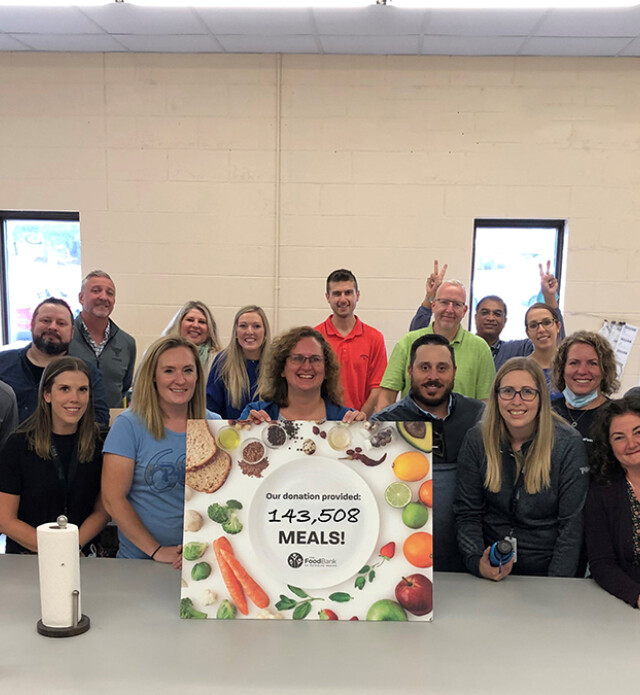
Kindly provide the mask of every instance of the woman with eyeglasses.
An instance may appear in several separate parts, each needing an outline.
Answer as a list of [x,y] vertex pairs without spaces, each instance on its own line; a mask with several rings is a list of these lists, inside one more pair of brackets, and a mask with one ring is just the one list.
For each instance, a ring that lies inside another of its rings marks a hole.
[[542,369],[549,394],[552,401],[561,397],[561,393],[555,388],[552,378],[552,368],[562,327],[559,314],[555,308],[543,303],[534,303],[527,311],[525,315],[525,324],[526,334],[533,344],[534,349],[530,356]]
[[[468,570],[478,576],[497,581],[510,574],[574,577],[579,561],[583,526],[582,511],[589,481],[586,450],[580,435],[551,410],[543,372],[535,362],[527,358],[512,358],[498,370],[483,422],[468,433],[458,455],[458,477],[454,510],[459,548]],[[507,537],[517,547],[517,560],[494,568],[488,556],[492,544]]]
[[307,325],[289,330],[274,340],[261,370],[258,382],[258,395],[262,400],[248,404],[241,415],[241,419],[251,418],[256,422],[276,420],[340,420],[347,422],[366,420],[365,413],[343,407],[339,363],[331,347],[319,332]]
[[590,568],[593,577],[602,588],[636,608],[640,608],[640,397],[629,395],[621,399],[609,401],[603,405],[594,430],[594,459],[592,469],[592,481],[585,508],[585,537]]

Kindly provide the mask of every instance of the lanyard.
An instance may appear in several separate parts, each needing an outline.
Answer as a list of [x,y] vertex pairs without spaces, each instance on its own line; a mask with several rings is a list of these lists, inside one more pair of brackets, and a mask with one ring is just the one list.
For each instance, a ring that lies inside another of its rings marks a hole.
[[[523,478],[525,465],[524,462],[524,457],[522,457],[522,463],[515,480],[511,492],[511,496],[509,510],[510,536],[514,536],[515,521],[517,504],[519,500],[522,487],[520,484],[521,478]],[[516,462],[517,464],[517,456],[512,452],[511,454]]]
[[63,511],[64,515],[68,517],[68,502],[75,482],[78,465],[78,445],[77,438],[74,444],[69,462],[68,471],[66,477],[64,467],[60,459],[57,448],[52,438],[50,446],[53,462],[56,469],[58,480],[63,493],[64,507]]

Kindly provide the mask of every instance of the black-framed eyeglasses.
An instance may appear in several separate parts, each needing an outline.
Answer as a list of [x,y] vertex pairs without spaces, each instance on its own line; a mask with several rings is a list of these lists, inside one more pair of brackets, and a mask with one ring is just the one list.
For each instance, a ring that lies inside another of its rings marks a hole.
[[540,326],[547,328],[551,326],[556,323],[556,320],[552,318],[546,318],[539,321],[532,320],[526,324],[528,330],[534,331]]
[[519,390],[509,386],[495,388],[496,392],[501,400],[510,401],[514,399],[516,395],[519,395],[522,400],[526,402],[534,401],[540,394],[540,390],[530,387],[524,387]]

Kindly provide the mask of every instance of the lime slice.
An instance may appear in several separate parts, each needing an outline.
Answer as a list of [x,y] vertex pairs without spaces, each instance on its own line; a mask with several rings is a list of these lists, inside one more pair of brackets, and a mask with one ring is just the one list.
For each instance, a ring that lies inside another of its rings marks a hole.
[[402,482],[392,482],[386,489],[384,495],[387,502],[392,508],[403,508],[410,503],[412,494],[409,486]]

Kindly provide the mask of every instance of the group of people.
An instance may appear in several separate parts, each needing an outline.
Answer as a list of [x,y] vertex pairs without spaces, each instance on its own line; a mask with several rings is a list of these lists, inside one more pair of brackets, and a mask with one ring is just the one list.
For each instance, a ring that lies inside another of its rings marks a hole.
[[[433,425],[435,567],[439,571],[466,571],[497,581],[513,573],[556,576],[584,576],[587,558],[593,576],[606,590],[640,608],[640,397],[629,395],[616,401],[609,398],[619,387],[612,348],[602,336],[582,330],[565,338],[557,301],[557,281],[547,268],[539,267],[544,302],[531,305],[525,317],[526,339],[502,342],[500,335],[508,317],[506,303],[498,296],[483,297],[475,309],[476,335],[460,326],[467,311],[465,286],[449,279],[436,262],[426,285],[426,295],[407,333],[395,346],[388,363],[382,334],[354,315],[360,294],[354,274],[339,268],[327,277],[326,298],[333,312],[321,325],[292,328],[272,340],[266,313],[257,305],[244,306],[235,315],[230,343],[221,350],[215,319],[206,304],[191,300],[180,309],[161,337],[147,349],[135,374],[135,342],[109,318],[115,303],[115,286],[106,272],[94,271],[84,278],[79,298],[83,309],[75,320],[64,301],[48,298],[32,314],[32,343],[24,349],[0,353],[0,391],[0,404],[10,403],[0,416],[0,434],[6,441],[0,455],[0,530],[7,535],[7,552],[37,552],[36,526],[64,512],[80,528],[80,541],[85,551],[111,518],[118,527],[120,558],[148,558],[180,567],[187,421],[191,419],[314,420],[426,420]],[[489,560],[491,544],[508,538],[516,550],[514,558],[496,568]],[[120,406],[133,384],[130,407],[117,416],[106,436],[105,411]]]

